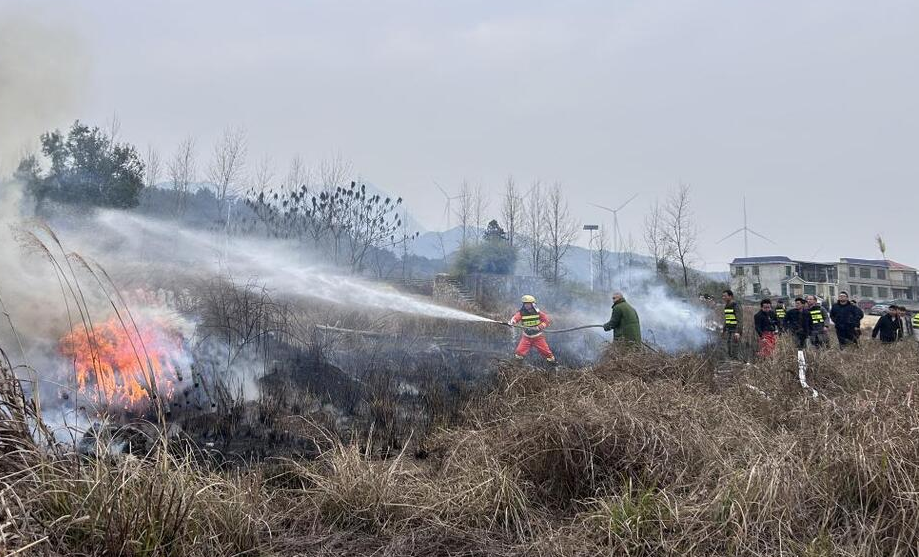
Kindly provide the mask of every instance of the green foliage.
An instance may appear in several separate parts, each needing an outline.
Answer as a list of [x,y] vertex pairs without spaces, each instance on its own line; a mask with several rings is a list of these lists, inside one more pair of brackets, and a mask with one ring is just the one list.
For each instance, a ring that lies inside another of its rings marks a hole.
[[516,249],[507,242],[506,235],[496,220],[491,220],[483,236],[484,240],[480,244],[462,246],[457,252],[452,263],[452,272],[457,275],[463,275],[475,273],[504,274],[513,274],[516,265],[517,255]]
[[68,203],[104,207],[129,208],[137,206],[143,185],[144,166],[134,146],[126,143],[117,143],[98,127],[90,127],[77,121],[73,125],[66,136],[57,130],[41,135],[42,152],[48,163],[47,173],[42,171],[40,160],[34,154],[21,160],[17,170],[17,177],[25,182],[30,193],[39,205],[46,200],[51,200]]
[[483,239],[487,242],[493,242],[500,241],[507,242],[507,234],[495,219],[492,219],[488,224],[486,229],[483,235]]

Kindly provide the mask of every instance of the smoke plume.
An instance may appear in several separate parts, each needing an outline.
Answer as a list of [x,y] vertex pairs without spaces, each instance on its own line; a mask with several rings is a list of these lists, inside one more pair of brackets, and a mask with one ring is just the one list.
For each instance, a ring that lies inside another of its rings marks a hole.
[[61,21],[56,13],[30,5],[28,12],[22,7],[0,7],[0,176],[12,174],[22,154],[36,149],[38,136],[45,131],[60,126],[72,117],[72,112],[81,99],[89,66],[83,43],[76,31]]

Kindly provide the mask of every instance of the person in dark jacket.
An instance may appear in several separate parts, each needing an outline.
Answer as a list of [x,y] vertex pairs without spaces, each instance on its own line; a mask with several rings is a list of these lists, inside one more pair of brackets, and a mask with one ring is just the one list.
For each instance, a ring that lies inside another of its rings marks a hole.
[[763,299],[760,304],[761,310],[754,315],[754,327],[759,339],[759,350],[758,355],[761,357],[768,357],[773,353],[776,343],[776,335],[778,331],[778,320],[774,311],[772,311],[771,300],[767,299]]
[[614,330],[614,336],[613,341],[618,348],[622,342],[637,346],[642,342],[639,317],[634,309],[624,298],[620,292],[613,293],[613,305],[610,319],[603,327],[605,331]]
[[857,331],[860,330],[860,324],[864,315],[863,311],[854,304],[849,301],[847,292],[841,291],[837,299],[837,303],[833,305],[830,314],[830,319],[833,321],[840,348],[844,348],[847,346],[857,346],[858,342],[858,336]]
[[817,301],[816,296],[809,294],[806,298],[806,306],[803,312],[803,326],[805,334],[815,348],[825,347],[829,346],[829,340],[827,328],[828,315],[826,311]]
[[807,337],[803,328],[803,313],[805,306],[805,300],[799,297],[794,300],[794,307],[786,312],[785,327],[788,332],[792,334],[795,339],[797,348],[800,350],[804,349]]
[[723,291],[722,298],[724,305],[723,311],[724,319],[722,334],[722,349],[727,358],[732,359],[741,359],[740,348],[743,325],[742,311],[741,306],[734,301],[734,295],[732,291],[728,289]]
[[898,307],[894,305],[888,307],[888,311],[877,321],[872,331],[872,338],[879,338],[882,343],[895,343],[902,334],[902,328],[900,324],[898,313]]

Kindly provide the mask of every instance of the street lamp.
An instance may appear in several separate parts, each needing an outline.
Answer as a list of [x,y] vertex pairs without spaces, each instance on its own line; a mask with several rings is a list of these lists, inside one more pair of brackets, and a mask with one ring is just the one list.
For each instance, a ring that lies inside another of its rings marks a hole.
[[589,231],[589,238],[588,247],[589,257],[590,279],[590,283],[591,291],[594,291],[594,270],[592,252],[592,246],[594,239],[594,232],[599,229],[599,225],[592,225],[588,224],[583,226],[583,230]]

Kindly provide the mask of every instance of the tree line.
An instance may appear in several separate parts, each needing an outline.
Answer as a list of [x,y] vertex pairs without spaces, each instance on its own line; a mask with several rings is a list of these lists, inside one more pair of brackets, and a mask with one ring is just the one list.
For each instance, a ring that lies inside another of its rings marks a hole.
[[[545,278],[556,283],[564,279],[567,271],[562,263],[581,230],[581,225],[572,214],[560,182],[548,187],[538,179],[522,189],[511,175],[506,180],[501,194],[500,219],[492,219],[483,234],[481,224],[487,218],[482,209],[492,205],[481,187],[472,187],[463,181],[458,196],[448,198],[459,203],[453,213],[462,229],[459,254],[454,268],[460,270],[479,270],[498,267],[502,272],[512,273],[518,260],[523,262],[528,274]],[[697,247],[698,231],[691,203],[690,185],[681,184],[668,194],[663,203],[655,199],[644,221],[643,239],[658,278],[669,277],[669,266],[672,262],[680,268],[680,281],[685,288],[689,288],[694,257]],[[596,258],[591,262],[600,287],[612,286],[614,275],[620,273],[613,268],[613,257],[631,259],[637,248],[630,235],[627,244],[611,246],[608,230],[601,226],[590,242]],[[494,243],[507,245],[505,250],[495,249]]]
[[[313,169],[296,156],[283,176],[277,177],[267,156],[250,167],[248,160],[248,138],[244,128],[227,127],[214,143],[205,165],[199,165],[196,139],[190,136],[183,139],[167,159],[150,146],[142,159],[135,146],[117,140],[118,124],[115,118],[108,130],[76,121],[66,133],[53,130],[41,135],[41,156],[33,154],[23,157],[16,172],[40,209],[47,201],[115,208],[136,208],[144,189],[165,186],[171,193],[173,216],[182,219],[198,181],[204,178],[212,189],[213,223],[221,227],[231,227],[231,200],[242,199],[255,217],[259,229],[275,237],[293,239],[327,256],[331,262],[359,273],[379,260],[381,250],[398,253],[405,266],[418,233],[409,229],[402,213],[402,201],[373,192],[353,177],[353,166],[339,155],[322,161]],[[504,183],[500,207],[495,211],[484,188],[463,181],[457,196],[448,198],[458,203],[446,216],[458,219],[462,237],[453,268],[460,271],[512,273],[522,264],[530,274],[558,283],[568,274],[563,264],[582,227],[572,214],[561,183],[545,184],[538,180],[522,188],[511,175]],[[688,288],[698,232],[692,210],[689,185],[680,184],[663,202],[654,201],[644,219],[643,240],[658,276],[667,276],[670,263],[679,266],[683,285]],[[637,251],[630,237],[628,243],[611,248],[607,229],[601,227],[590,245],[597,255],[591,263],[601,287],[611,286],[614,260]],[[444,262],[449,255],[442,243]]]

